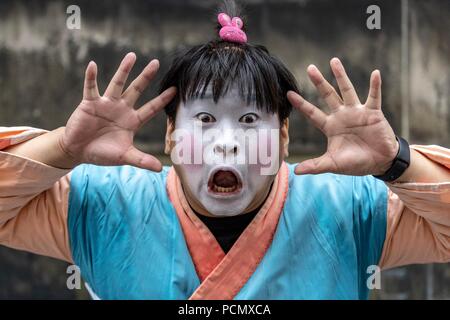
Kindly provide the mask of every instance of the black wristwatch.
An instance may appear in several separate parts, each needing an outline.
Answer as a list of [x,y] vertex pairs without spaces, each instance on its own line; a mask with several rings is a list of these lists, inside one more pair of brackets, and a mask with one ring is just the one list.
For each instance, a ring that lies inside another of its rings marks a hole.
[[404,139],[400,137],[396,136],[396,138],[399,143],[399,149],[390,169],[386,171],[383,175],[373,176],[376,178],[386,182],[390,182],[395,180],[399,178],[406,170],[410,164],[410,150],[408,142]]

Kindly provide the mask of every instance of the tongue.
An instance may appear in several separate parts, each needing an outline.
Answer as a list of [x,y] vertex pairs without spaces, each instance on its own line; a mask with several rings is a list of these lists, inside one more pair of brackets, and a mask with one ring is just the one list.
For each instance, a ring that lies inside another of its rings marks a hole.
[[215,173],[213,180],[214,184],[218,186],[227,188],[236,185],[238,182],[236,177],[232,172],[228,171],[222,171],[222,170]]

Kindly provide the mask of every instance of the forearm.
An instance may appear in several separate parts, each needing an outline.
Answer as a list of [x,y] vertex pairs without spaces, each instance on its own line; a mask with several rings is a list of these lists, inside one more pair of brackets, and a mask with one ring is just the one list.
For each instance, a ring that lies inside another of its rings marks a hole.
[[411,165],[405,174],[394,183],[388,183],[389,190],[387,217],[388,218],[386,239],[380,264],[384,269],[408,264],[446,262],[450,262],[450,150],[439,146],[416,146],[411,146]]
[[411,160],[410,165],[403,175],[397,179],[394,183],[404,183],[408,182],[421,183],[431,183],[450,182],[450,170],[443,166],[429,159],[423,155],[419,152],[411,148]]
[[[48,202],[53,198],[48,195],[40,195],[45,191],[55,186],[61,178],[71,171],[68,169],[63,169],[52,166],[61,164],[54,159],[58,160],[60,156],[55,150],[54,143],[61,129],[55,132],[48,132],[39,129],[27,127],[1,127],[0,139],[0,226],[6,222],[14,218],[29,205],[31,200],[36,201],[36,206],[42,206],[44,211],[48,211]],[[30,212],[38,212],[35,206]],[[62,191],[58,186],[55,192]]]
[[[58,154],[50,142],[55,140],[56,133],[29,127],[1,127],[0,133],[0,245],[45,255],[65,260],[71,262],[67,228],[68,197],[70,185],[70,169],[62,169],[47,165],[43,162],[51,163],[53,159],[58,159]],[[21,146],[21,148],[13,148],[7,146]],[[45,139],[40,138],[45,135]]]
[[387,183],[388,187],[396,194],[406,207],[416,214],[426,219],[428,223],[435,224],[445,228],[441,233],[445,233],[450,235],[450,150],[439,146],[431,145],[425,146],[411,145],[411,164],[407,171],[403,176],[393,183]]
[[78,163],[66,154],[62,148],[60,142],[60,138],[64,133],[65,127],[61,127],[59,128],[19,144],[11,146],[3,150],[3,151],[37,161],[56,168],[67,169],[73,169]]

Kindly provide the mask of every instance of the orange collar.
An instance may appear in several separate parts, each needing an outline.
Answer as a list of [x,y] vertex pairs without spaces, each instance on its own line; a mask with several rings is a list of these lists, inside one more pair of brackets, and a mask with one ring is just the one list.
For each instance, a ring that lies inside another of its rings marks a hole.
[[227,254],[224,253],[214,236],[192,210],[185,197],[180,180],[173,167],[169,171],[167,181],[167,190],[178,217],[192,258],[201,283],[190,299],[233,299],[245,284],[256,269],[272,242],[287,194],[289,173],[287,164],[283,162],[275,178],[273,187],[261,209]]

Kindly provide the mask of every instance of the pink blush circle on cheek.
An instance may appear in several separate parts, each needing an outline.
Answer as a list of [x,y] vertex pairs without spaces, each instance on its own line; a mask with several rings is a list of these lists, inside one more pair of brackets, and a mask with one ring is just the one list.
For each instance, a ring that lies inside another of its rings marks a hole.
[[194,135],[190,135],[191,143],[191,149],[192,161],[193,167],[202,167],[203,165],[203,150],[204,150],[202,141],[198,139],[195,139]]
[[181,160],[180,164],[182,167],[189,168],[189,170],[193,170],[202,168],[203,161],[202,156],[202,146],[201,141],[196,140],[192,133],[184,135],[182,140],[177,143],[180,143],[179,147]]
[[[268,161],[269,163],[279,157],[279,149],[278,147],[279,143],[275,140],[272,140],[271,131],[269,130],[265,130],[258,135],[258,139],[257,144],[252,151],[257,153],[257,159],[258,168],[268,166]],[[275,145],[272,145],[272,141],[277,142]]]

